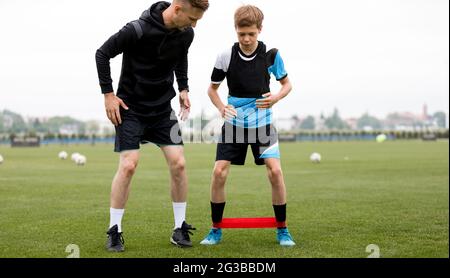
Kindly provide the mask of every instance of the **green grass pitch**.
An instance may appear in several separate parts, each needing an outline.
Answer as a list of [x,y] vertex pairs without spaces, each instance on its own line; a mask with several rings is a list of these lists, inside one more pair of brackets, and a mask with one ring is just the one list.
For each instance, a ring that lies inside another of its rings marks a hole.
[[[198,228],[192,237],[194,247],[187,249],[174,248],[169,241],[173,224],[173,216],[169,190],[168,171],[161,152],[153,145],[143,146],[140,163],[134,179],[123,222],[126,252],[119,254],[112,254],[105,251],[106,228],[109,223],[109,198],[111,181],[117,167],[118,155],[112,152],[112,145],[44,146],[40,148],[23,149],[0,146],[0,152],[6,160],[0,166],[0,257],[67,257],[66,246],[70,244],[79,245],[81,258],[103,257],[186,258],[294,258],[367,257],[366,247],[371,244],[377,244],[381,257],[449,257],[449,141],[430,142],[411,141],[398,141],[379,144],[373,142],[281,143],[282,164],[288,191],[288,226],[297,244],[294,248],[282,248],[276,242],[274,229],[225,229],[222,243],[216,246],[203,246],[199,244],[210,228],[209,185],[215,154],[215,145],[188,144],[185,148],[189,181],[187,222]],[[232,167],[226,186],[227,200],[224,217],[258,217],[273,216],[270,187],[264,167],[254,166],[249,152],[246,167]],[[77,166],[69,159],[65,161],[59,160],[57,154],[62,150],[86,154],[88,163],[84,166]],[[314,164],[309,161],[309,155],[315,151],[322,154],[322,163]]]

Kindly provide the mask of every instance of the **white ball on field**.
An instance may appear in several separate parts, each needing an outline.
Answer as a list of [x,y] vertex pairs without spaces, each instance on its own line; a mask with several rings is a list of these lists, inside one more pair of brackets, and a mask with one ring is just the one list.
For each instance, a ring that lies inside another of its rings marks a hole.
[[59,152],[58,157],[63,160],[67,159],[68,155],[68,153],[64,151],[60,151],[62,152]]
[[4,160],[3,156],[1,154],[0,156],[0,164],[2,164]]
[[75,162],[77,165],[82,166],[86,164],[87,160],[85,156],[84,155],[80,155],[76,158]]
[[314,163],[319,163],[321,160],[321,155],[319,153],[315,152],[310,155],[310,160]]
[[382,143],[387,140],[387,136],[384,134],[379,134],[376,138],[376,142],[381,143]]
[[72,161],[76,162],[77,157],[81,155],[80,153],[76,152],[74,153],[72,153],[71,158]]

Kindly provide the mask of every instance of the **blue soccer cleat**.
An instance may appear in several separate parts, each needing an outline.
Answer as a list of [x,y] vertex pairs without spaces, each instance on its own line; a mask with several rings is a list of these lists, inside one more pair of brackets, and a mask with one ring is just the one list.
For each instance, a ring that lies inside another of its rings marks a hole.
[[214,245],[218,244],[221,240],[222,236],[222,232],[221,228],[212,228],[208,234],[200,243],[200,244],[205,245]]
[[296,245],[294,241],[287,228],[280,228],[282,229],[277,229],[277,240],[281,246],[286,246],[288,247]]

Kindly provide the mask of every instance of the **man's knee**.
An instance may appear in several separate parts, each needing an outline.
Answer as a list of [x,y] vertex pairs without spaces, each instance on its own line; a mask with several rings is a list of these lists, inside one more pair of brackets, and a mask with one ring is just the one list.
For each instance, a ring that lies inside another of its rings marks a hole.
[[136,170],[138,162],[134,160],[130,159],[124,159],[120,164],[120,172],[126,176],[128,177],[133,176]]
[[174,173],[181,173],[185,171],[186,166],[186,162],[184,158],[180,158],[176,160],[171,162],[170,165],[171,171]]

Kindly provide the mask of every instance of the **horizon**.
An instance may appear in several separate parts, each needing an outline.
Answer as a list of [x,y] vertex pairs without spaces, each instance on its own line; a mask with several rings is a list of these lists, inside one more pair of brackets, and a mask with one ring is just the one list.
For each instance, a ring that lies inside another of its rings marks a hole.
[[[427,116],[432,116],[438,112],[444,112],[447,118],[449,115],[444,111],[430,111],[425,103],[420,111],[391,111],[381,117],[370,113],[365,112],[360,115],[343,116],[342,111],[337,108],[339,115],[342,119],[352,119],[359,118],[367,114],[380,120],[385,119],[390,115],[395,114],[411,114],[418,117],[423,116],[424,112],[424,108],[427,108]],[[106,122],[110,122],[106,115],[103,119],[97,118],[79,118],[68,114],[56,115],[45,115],[43,116],[25,115],[10,109],[6,108],[4,109],[0,109],[0,113],[7,111],[20,115],[23,119],[27,120],[32,119],[39,119],[39,120],[52,118],[59,117],[68,117],[85,122],[90,121]],[[289,116],[285,117],[277,117],[277,115],[273,115],[275,120],[289,119],[296,116],[300,119],[304,119],[309,116],[313,116],[315,118],[319,117],[322,115],[326,117],[332,116],[334,109],[332,111],[328,111],[324,113],[312,114],[293,114]],[[205,111],[194,114],[190,113],[188,121],[203,115],[204,115],[208,118],[219,118],[220,116],[218,112]],[[446,120],[446,127],[448,128],[449,124]]]

